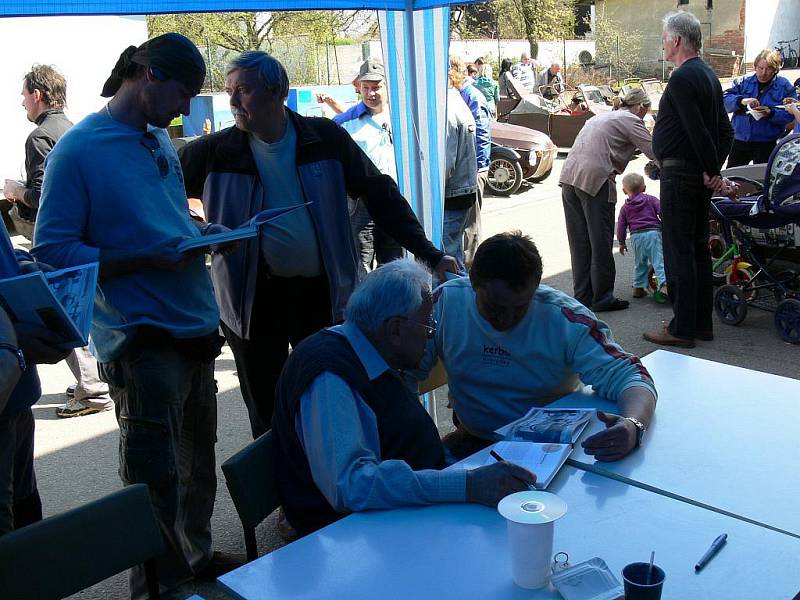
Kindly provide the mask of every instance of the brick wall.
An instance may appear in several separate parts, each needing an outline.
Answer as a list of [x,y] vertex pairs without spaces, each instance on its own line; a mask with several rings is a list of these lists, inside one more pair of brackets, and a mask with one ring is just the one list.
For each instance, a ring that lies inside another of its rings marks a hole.
[[729,77],[737,75],[740,71],[742,57],[744,53],[745,7],[745,0],[740,0],[739,7],[739,28],[727,30],[716,34],[704,39],[704,47],[729,50],[735,52],[735,57],[730,56],[724,57],[707,55],[703,57],[720,77]]

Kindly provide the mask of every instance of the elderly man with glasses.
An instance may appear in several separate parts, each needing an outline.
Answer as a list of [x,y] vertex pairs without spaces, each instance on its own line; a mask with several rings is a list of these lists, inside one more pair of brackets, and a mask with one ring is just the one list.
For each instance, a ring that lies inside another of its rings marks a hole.
[[[202,230],[190,219],[180,163],[165,129],[176,116],[189,113],[189,100],[199,92],[205,77],[205,66],[199,51],[187,38],[171,32],[122,52],[101,94],[112,99],[97,113],[91,114],[64,135],[49,156],[36,226],[34,256],[59,268],[99,261],[100,275],[91,330],[102,377],[109,385],[120,428],[120,475],[124,484],[147,483],[168,549],[157,561],[159,580],[168,589],[194,577],[214,576],[231,565],[211,551],[210,519],[215,498],[216,393],[214,379],[214,358],[219,354],[222,338],[218,335],[219,313],[203,256],[194,252],[181,253],[176,246],[184,239],[222,230],[222,226],[202,225]],[[131,592],[134,597],[146,594],[142,569],[132,571]]]
[[276,402],[272,430],[275,441],[278,490],[287,519],[300,535],[308,534],[352,512],[445,502],[478,502],[492,507],[507,494],[528,489],[536,476],[515,464],[502,462],[472,470],[441,470],[448,462],[435,424],[403,380],[401,371],[418,368],[428,339],[437,331],[431,316],[433,303],[429,271],[407,258],[388,263],[371,272],[349,298],[343,324],[321,331],[301,342],[289,357],[276,389]]

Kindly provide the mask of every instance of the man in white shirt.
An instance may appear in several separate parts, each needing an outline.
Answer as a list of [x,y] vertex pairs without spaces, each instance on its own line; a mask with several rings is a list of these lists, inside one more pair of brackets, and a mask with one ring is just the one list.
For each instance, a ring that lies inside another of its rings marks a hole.
[[[362,64],[354,83],[362,98],[360,102],[348,110],[334,117],[333,120],[348,132],[356,143],[382,173],[397,181],[396,167],[387,94],[384,66],[371,58]],[[385,232],[374,224],[363,202],[356,198],[350,201],[350,211],[357,249],[366,268],[371,269],[375,260],[378,266],[404,256],[403,248]]]
[[536,66],[534,61],[532,61],[527,53],[523,52],[520,56],[520,61],[512,66],[511,71],[514,77],[525,89],[529,93],[533,92],[536,78]]
[[429,271],[410,259],[399,260],[380,267],[367,276],[348,301],[344,324],[321,331],[300,343],[290,355],[276,388],[275,414],[272,425],[276,457],[276,477],[279,494],[287,519],[300,535],[308,534],[351,512],[444,502],[474,502],[492,506],[510,492],[528,490],[536,476],[516,464],[501,462],[468,471],[459,468],[443,470],[448,461],[435,424],[403,381],[402,370],[418,368],[427,340],[437,327],[431,319],[432,302]]

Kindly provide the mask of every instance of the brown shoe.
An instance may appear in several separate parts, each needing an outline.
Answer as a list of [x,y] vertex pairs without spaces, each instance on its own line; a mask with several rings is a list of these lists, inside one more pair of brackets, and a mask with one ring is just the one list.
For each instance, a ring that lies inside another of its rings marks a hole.
[[647,293],[643,288],[635,287],[633,289],[632,297],[635,298],[642,298],[648,295],[647,294]]
[[663,328],[650,332],[643,333],[643,338],[646,340],[659,345],[689,348],[694,348],[696,343],[691,339],[679,338],[671,334],[666,327],[661,327]]

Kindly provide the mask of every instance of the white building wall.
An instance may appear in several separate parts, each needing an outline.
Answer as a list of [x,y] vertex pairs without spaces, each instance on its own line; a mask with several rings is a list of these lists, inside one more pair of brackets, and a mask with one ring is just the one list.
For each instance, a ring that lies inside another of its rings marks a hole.
[[68,107],[65,112],[73,122],[77,122],[89,113],[100,109],[105,101],[100,95],[103,84],[109,75],[120,53],[129,45],[139,45],[148,38],[145,16],[115,17],[62,17],[0,18],[0,37],[3,41],[3,56],[0,62],[0,81],[2,85],[0,97],[0,113],[3,123],[3,142],[0,146],[0,180],[7,178],[24,179],[24,140],[35,125],[28,123],[21,101],[22,78],[34,63],[54,65],[66,78]]
[[[761,49],[776,47],[779,40],[789,40],[800,37],[800,0],[747,0],[745,7],[745,62],[750,64]],[[798,42],[793,42],[792,47],[798,51]]]

